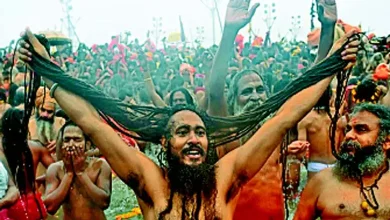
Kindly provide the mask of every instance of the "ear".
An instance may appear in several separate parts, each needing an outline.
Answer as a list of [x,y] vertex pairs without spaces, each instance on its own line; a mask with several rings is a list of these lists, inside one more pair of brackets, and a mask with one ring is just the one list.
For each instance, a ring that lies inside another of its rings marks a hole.
[[160,141],[163,149],[165,152],[167,149],[168,141],[166,137],[162,137]]
[[85,151],[87,151],[91,150],[91,145],[92,145],[91,141],[86,141],[86,146],[85,144],[86,148]]
[[390,136],[389,134],[386,138],[384,143],[383,144],[383,148],[386,152],[387,151],[390,149]]

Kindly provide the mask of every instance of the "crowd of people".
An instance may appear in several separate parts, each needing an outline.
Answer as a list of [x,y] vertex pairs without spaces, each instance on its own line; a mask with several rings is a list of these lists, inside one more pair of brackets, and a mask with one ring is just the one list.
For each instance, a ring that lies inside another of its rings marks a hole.
[[[249,7],[249,0],[229,0],[224,27],[220,44],[205,48],[198,42],[172,45],[163,38],[161,50],[149,39],[142,43],[128,32],[124,36],[114,36],[108,44],[87,46],[81,43],[75,52],[70,46],[50,47],[50,40],[41,35],[34,35],[28,28],[20,39],[1,51],[0,109],[2,146],[0,153],[0,219],[22,220],[27,219],[130,219],[134,216],[145,219],[343,219],[390,219],[390,193],[387,187],[390,181],[388,154],[390,147],[390,93],[388,81],[390,74],[390,37],[365,36],[358,27],[346,27],[337,16],[336,0],[317,0],[317,11],[321,28],[311,33],[307,42],[283,39],[272,43],[269,31],[264,39],[256,35],[246,39],[239,33],[251,20],[259,4]],[[317,43],[311,38],[317,34]],[[295,201],[298,207],[290,204]]]

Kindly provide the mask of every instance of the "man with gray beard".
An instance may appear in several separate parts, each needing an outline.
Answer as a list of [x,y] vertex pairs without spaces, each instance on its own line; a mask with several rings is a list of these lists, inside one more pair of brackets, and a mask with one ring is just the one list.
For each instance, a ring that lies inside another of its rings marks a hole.
[[365,219],[369,218],[390,219],[390,191],[388,187],[390,183],[390,179],[388,153],[390,148],[390,109],[384,106],[366,103],[360,105],[356,106],[347,127],[345,138],[338,152],[337,161],[335,167],[326,169],[315,175],[309,182],[303,192],[295,217],[295,219],[317,219],[319,216],[322,219]]
[[64,123],[64,119],[56,117],[55,118],[56,102],[54,99],[50,97],[49,90],[42,87],[38,89],[35,103],[36,109],[35,113],[35,117],[32,117],[29,123],[30,139],[34,141],[40,142],[44,146],[46,146],[51,153],[55,153],[55,141],[59,130]]

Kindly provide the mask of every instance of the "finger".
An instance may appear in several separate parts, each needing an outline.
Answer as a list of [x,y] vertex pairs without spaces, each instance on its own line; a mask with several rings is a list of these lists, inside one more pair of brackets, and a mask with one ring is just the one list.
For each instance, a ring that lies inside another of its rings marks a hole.
[[352,30],[348,32],[341,38],[346,41],[347,40],[353,36],[353,35],[357,33],[356,30]]
[[352,61],[356,61],[356,54],[351,54],[349,55],[343,56],[342,59],[345,60]]
[[257,9],[260,5],[260,3],[256,3],[256,4],[252,6],[248,13],[249,16],[248,19],[251,20],[255,13]]
[[31,56],[32,54],[30,51],[24,48],[20,48],[19,51],[19,53],[24,55]]
[[356,62],[352,62],[348,63],[348,65],[343,69],[346,70],[347,70],[351,68],[355,65]]
[[340,54],[343,56],[345,56],[351,54],[356,54],[357,53],[359,49],[356,47],[352,47],[354,48],[350,48],[345,50]]
[[30,46],[28,43],[23,40],[21,40],[19,44],[20,46],[25,48],[29,48]]
[[32,60],[31,57],[21,54],[19,54],[19,58],[25,62],[30,62]]
[[27,29],[26,27],[26,34],[30,43],[33,45],[40,44],[38,40],[35,36],[28,27]]

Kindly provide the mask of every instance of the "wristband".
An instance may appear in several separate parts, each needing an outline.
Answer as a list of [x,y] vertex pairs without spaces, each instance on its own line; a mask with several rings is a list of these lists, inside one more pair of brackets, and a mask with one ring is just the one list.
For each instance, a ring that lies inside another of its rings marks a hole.
[[56,90],[59,85],[58,83],[54,83],[51,88],[50,91],[50,95],[53,99],[54,98],[54,94]]

